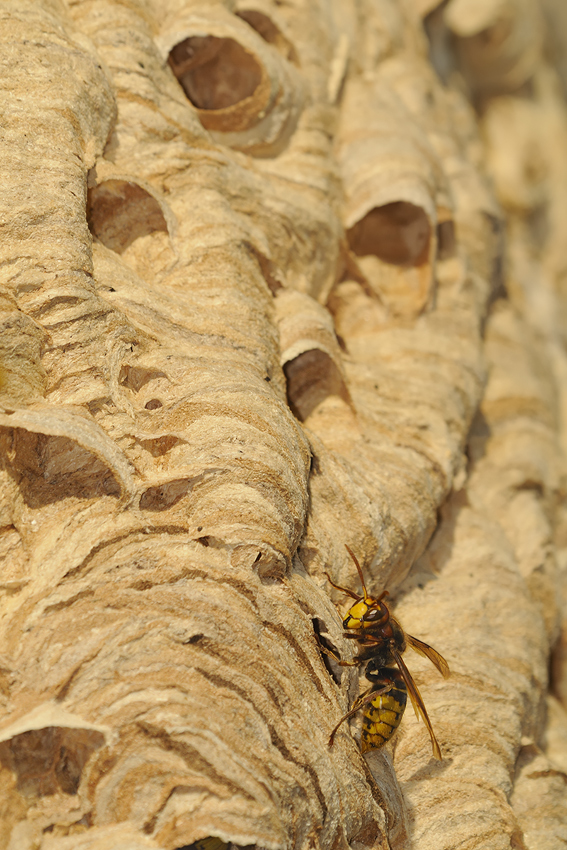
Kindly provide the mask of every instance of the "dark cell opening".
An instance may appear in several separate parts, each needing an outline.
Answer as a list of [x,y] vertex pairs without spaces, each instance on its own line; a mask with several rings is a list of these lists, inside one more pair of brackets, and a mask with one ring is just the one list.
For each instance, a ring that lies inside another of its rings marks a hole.
[[418,266],[424,264],[428,258],[431,229],[428,217],[424,209],[409,202],[397,201],[372,209],[348,231],[349,246],[357,256],[374,255],[385,262],[396,265],[407,266]]
[[195,107],[204,110],[218,110],[230,107],[251,96],[256,90],[262,79],[262,69],[256,59],[237,42],[230,38],[218,38],[214,36],[194,36],[186,39],[175,46],[170,52],[168,62],[188,98]]
[[53,436],[17,428],[14,432],[13,443],[13,453],[10,466],[19,477],[23,500],[29,507],[38,508],[65,499],[91,499],[100,498],[107,495],[116,496],[120,495],[120,486],[107,464],[75,441],[63,436]]
[[167,232],[167,226],[162,210],[156,199],[140,186],[131,182],[119,180],[107,180],[88,192],[87,217],[90,230],[107,248],[121,254],[137,239],[157,231]]
[[312,623],[316,638],[320,651],[322,660],[328,672],[338,686],[341,682],[341,668],[335,661],[334,665],[332,659],[337,659],[340,657],[337,648],[330,640],[328,636],[328,629],[324,622],[318,618],[312,618]]
[[173,435],[167,435],[167,434],[152,439],[144,440],[140,440],[139,443],[141,447],[155,457],[162,457],[168,453],[173,448],[183,442],[183,441]]
[[192,488],[192,481],[187,479],[178,479],[162,485],[148,488],[142,495],[140,501],[140,510],[159,511],[168,509],[185,497]]
[[254,10],[240,10],[235,14],[245,21],[268,43],[274,46],[283,57],[294,64],[298,64],[298,59],[296,51],[292,44],[282,33],[270,17],[260,11]]
[[451,219],[437,224],[437,255],[439,260],[447,259],[455,255],[456,248],[456,235],[454,223]]
[[28,798],[38,798],[61,793],[74,796],[78,790],[83,769],[92,752],[104,745],[104,737],[101,732],[84,729],[74,729],[51,726],[22,733],[0,744],[0,764],[11,771],[16,775],[18,791]]
[[316,407],[328,397],[332,395],[340,397],[348,404],[349,398],[341,373],[331,358],[324,352],[318,349],[312,349],[302,354],[285,364],[284,368],[287,384],[288,403],[296,418],[302,422],[306,421]]
[[148,383],[153,380],[167,377],[163,371],[155,370],[132,366],[126,364],[121,367],[119,378],[120,385],[127,387],[137,393]]

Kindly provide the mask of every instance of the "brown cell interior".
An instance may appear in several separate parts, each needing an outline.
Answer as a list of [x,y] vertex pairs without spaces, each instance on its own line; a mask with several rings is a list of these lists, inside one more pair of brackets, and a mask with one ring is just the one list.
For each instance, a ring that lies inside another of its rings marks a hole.
[[61,791],[66,794],[72,795],[77,793],[83,767],[92,752],[102,746],[104,742],[103,735],[99,732],[83,729],[70,729],[58,727],[48,727],[28,731],[0,744],[0,764],[10,769],[16,776],[18,789],[22,795],[29,798],[50,796]]
[[18,476],[23,499],[30,508],[38,508],[65,498],[91,499],[105,495],[118,495],[119,487],[112,472],[104,462],[82,446],[65,436],[53,436],[20,429],[14,429],[13,451],[10,467],[13,474]]
[[342,377],[337,367],[326,353],[318,349],[313,349],[303,353],[287,363],[284,367],[287,383],[288,402],[294,414],[300,421],[305,422],[315,409],[319,405],[330,396],[337,396],[349,404],[349,397]]
[[108,180],[89,191],[87,215],[90,230],[106,247],[121,255],[136,239],[158,231],[167,232],[167,225],[160,205],[145,189],[134,183],[121,180]]
[[262,70],[257,60],[234,39],[211,36],[194,36],[185,39],[174,47],[170,52],[168,62],[188,98],[195,107],[204,110],[218,110],[230,107],[251,96],[261,82]]
[[154,487],[148,488],[141,497],[140,502],[140,509],[157,511],[164,510],[171,507],[186,495],[193,486],[193,482],[188,479],[180,479]]
[[428,258],[431,229],[428,217],[424,209],[409,202],[397,201],[372,209],[348,231],[349,246],[357,256],[375,255],[386,263],[405,266],[418,266],[424,264]]

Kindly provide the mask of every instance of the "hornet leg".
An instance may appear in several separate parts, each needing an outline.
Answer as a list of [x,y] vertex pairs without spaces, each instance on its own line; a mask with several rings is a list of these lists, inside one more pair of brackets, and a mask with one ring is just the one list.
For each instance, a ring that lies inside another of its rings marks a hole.
[[393,688],[394,684],[393,682],[389,682],[382,687],[373,686],[358,697],[353,704],[352,708],[340,720],[331,733],[329,739],[329,746],[333,745],[335,735],[342,723],[354,714],[365,705],[372,701],[376,695],[378,696],[389,691]]

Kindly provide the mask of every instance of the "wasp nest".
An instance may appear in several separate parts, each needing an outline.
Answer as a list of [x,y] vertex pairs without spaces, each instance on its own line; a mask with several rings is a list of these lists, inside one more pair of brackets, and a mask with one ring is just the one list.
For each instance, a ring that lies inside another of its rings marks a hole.
[[[0,845],[11,850],[174,850],[196,843],[204,850],[253,845],[267,850],[443,848],[553,850],[565,844],[567,815],[567,518],[564,459],[567,448],[567,122],[561,0],[333,0],[5,0],[0,13],[2,62],[0,427],[1,457]],[[416,655],[410,661],[442,749],[443,761],[432,761],[428,731],[407,713],[392,743],[361,756],[356,723],[328,736],[358,691],[357,667],[339,667],[321,648],[353,661],[335,605],[348,599],[326,579],[361,593],[345,543],[358,555],[371,593],[391,590],[403,625],[444,653],[453,673],[448,682]]]

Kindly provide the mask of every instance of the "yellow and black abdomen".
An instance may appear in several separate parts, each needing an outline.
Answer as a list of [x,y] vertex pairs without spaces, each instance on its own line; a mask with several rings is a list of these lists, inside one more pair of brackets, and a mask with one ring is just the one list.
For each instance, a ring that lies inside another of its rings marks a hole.
[[391,685],[390,689],[383,693],[376,693],[376,695],[368,705],[364,713],[363,726],[361,738],[361,749],[363,753],[382,746],[390,739],[400,723],[407,703],[407,692],[405,684],[397,670],[383,668],[374,672],[371,680],[374,684],[377,691],[382,690],[386,686]]

